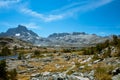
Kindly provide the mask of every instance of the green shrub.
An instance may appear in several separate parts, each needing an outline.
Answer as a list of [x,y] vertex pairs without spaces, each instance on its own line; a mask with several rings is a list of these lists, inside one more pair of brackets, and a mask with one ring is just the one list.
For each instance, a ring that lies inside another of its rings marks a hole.
[[63,49],[63,51],[61,52],[68,53],[72,51],[73,50],[69,49]]
[[1,56],[7,56],[11,54],[11,52],[9,48],[7,47],[3,47],[5,48],[2,48],[1,52]]
[[24,57],[23,53],[19,53],[18,58],[19,60],[24,59]]
[[40,55],[40,51],[36,50],[34,52],[35,57],[36,56]]

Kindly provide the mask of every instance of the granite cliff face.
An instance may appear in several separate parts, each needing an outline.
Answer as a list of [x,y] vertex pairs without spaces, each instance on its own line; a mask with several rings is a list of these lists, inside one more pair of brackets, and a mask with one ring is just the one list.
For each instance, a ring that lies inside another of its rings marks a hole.
[[83,32],[74,32],[72,33],[53,33],[52,35],[48,36],[48,39],[53,42],[54,45],[64,45],[65,46],[70,45],[76,47],[82,46],[80,47],[82,47],[94,45],[97,43],[100,43],[106,40],[107,39],[109,38],[107,36],[106,38],[104,37],[98,36],[94,34],[87,34]]

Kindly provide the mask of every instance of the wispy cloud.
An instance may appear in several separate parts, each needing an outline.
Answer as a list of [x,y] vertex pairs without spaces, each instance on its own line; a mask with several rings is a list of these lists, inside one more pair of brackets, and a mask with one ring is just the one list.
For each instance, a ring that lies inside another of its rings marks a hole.
[[41,26],[36,23],[32,22],[22,23],[24,22],[18,23],[11,23],[5,22],[1,22],[0,25],[2,27],[11,28],[19,26],[18,25],[18,24],[26,26],[28,29],[34,29],[37,30],[35,29],[40,30],[43,28]]
[[115,0],[83,0],[85,1],[78,0],[78,1],[64,6],[60,8],[55,10],[50,10],[52,11],[48,13],[50,14],[45,15],[47,14],[40,13],[29,8],[21,2],[23,1],[21,0],[0,0],[0,8],[4,8],[8,7],[13,6],[18,3],[22,3],[16,7],[18,8],[17,10],[21,12],[23,15],[23,13],[27,15],[34,17],[32,18],[37,18],[43,21],[48,22],[49,22],[62,19],[64,18],[73,16],[73,15],[78,13],[82,13],[93,10],[107,4],[112,2],[113,1]]
[[60,12],[66,12],[62,14],[65,16],[69,16],[73,15],[77,13],[82,13],[93,10],[100,7],[112,2],[114,0],[94,0],[88,1],[89,0],[82,2],[85,4],[79,5],[80,3],[76,5],[73,5],[72,8],[68,9],[63,7],[63,10]]
[[20,11],[25,14],[30,15],[30,16],[38,18],[46,22],[47,22],[59,19],[63,18],[63,16],[58,14],[59,15],[55,15],[49,14],[51,15],[45,15],[32,10],[27,8],[21,8]]
[[3,8],[6,7],[4,8],[9,7],[12,5],[20,2],[20,0],[0,0],[0,8]]
[[74,8],[78,6],[81,6],[87,3],[88,3],[88,1],[84,1],[80,2],[79,0],[79,2],[75,2],[71,4],[67,5],[55,10],[51,11],[53,13],[59,13],[61,11],[72,10],[70,9]]
[[51,22],[52,21],[61,19],[72,16],[77,13],[81,13],[96,9],[97,8],[109,3],[110,3],[114,0],[90,0],[92,1],[87,0],[86,1],[82,1],[81,3],[81,1],[73,3],[70,4],[63,7],[59,9],[53,10],[49,13],[51,14],[46,15],[41,13],[39,13],[35,11],[34,11],[31,9],[24,7],[20,9],[21,12],[25,14],[33,17],[38,18],[46,22]]
[[31,22],[29,23],[22,23],[22,25],[23,25],[30,29],[41,29],[41,28],[38,24]]

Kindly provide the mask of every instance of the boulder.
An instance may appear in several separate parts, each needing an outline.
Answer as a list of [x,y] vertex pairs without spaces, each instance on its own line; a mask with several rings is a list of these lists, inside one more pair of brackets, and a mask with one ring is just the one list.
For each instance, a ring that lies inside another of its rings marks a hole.
[[119,74],[112,77],[112,80],[120,80],[120,72]]
[[85,66],[80,66],[79,69],[81,70],[85,68]]
[[104,59],[99,59],[93,62],[95,64],[103,60]]
[[30,77],[39,77],[40,75],[40,73],[35,73],[30,75],[32,76]]
[[112,72],[113,75],[116,75],[120,73],[120,67],[116,67],[118,68],[115,68]]

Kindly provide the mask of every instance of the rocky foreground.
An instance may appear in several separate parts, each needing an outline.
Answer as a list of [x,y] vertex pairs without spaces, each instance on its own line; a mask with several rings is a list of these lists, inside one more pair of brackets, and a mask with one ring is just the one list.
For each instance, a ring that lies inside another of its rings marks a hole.
[[[44,53],[42,57],[41,58],[39,57],[33,58],[32,55],[33,55],[32,53],[30,54],[25,55],[25,59],[20,60],[16,60],[12,59],[7,60],[8,70],[16,68],[15,69],[17,70],[18,76],[17,75],[18,80],[97,80],[96,77],[101,77],[101,79],[99,80],[103,80],[102,77],[102,76],[106,75],[104,76],[109,77],[106,74],[110,74],[111,79],[110,80],[120,80],[120,59],[117,57],[108,58],[102,59],[94,60],[92,54],[91,56],[83,55],[79,55],[76,53]],[[108,71],[104,73],[102,73],[102,72],[104,69]],[[108,80],[110,79],[108,77]],[[98,73],[99,72],[101,73]]]

